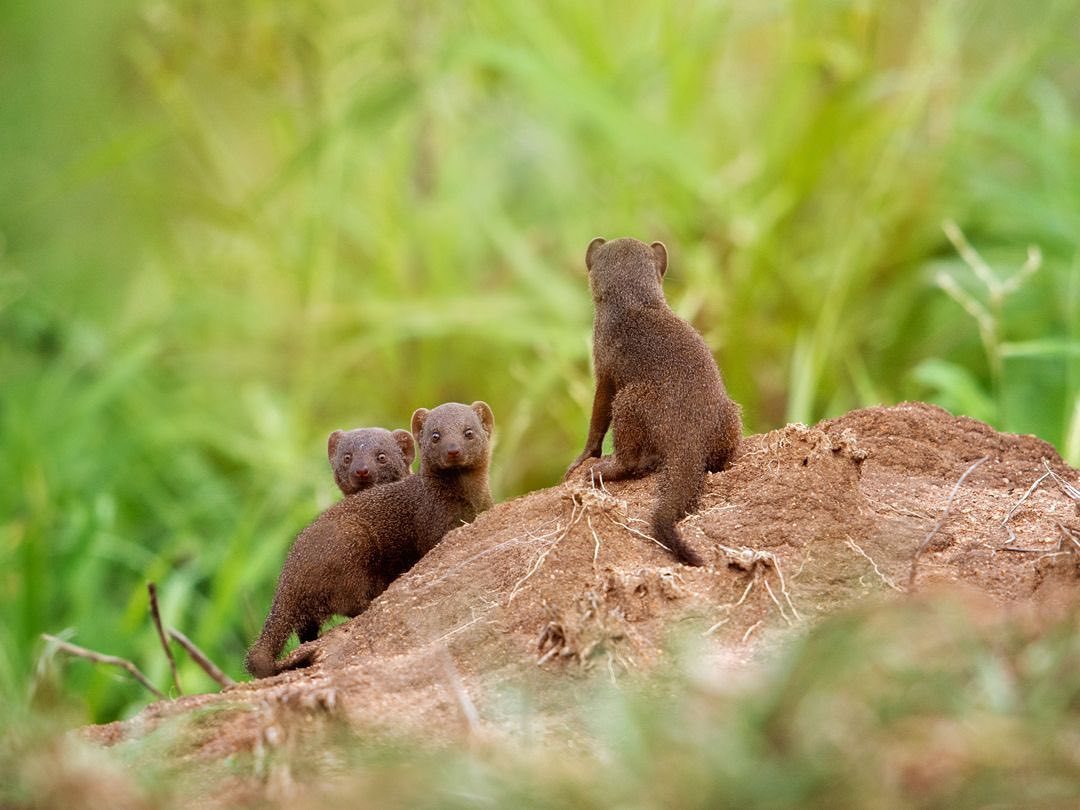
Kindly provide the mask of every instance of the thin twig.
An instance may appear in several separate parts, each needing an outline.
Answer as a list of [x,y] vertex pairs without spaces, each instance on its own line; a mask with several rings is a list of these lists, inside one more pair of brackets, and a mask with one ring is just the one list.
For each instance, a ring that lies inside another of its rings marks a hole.
[[149,596],[150,608],[153,621],[161,644],[165,652],[169,663],[173,681],[177,694],[182,695],[183,691],[180,685],[176,664],[168,639],[162,624],[158,603],[156,583],[148,581],[147,586]]
[[93,662],[121,667],[126,670],[145,687],[161,700],[167,696],[154,686],[147,677],[130,661],[114,656],[99,653],[70,643],[49,634],[42,634],[42,638],[55,645],[57,649],[70,655],[82,658]]
[[989,460],[989,456],[985,456],[978,459],[963,473],[954,486],[947,499],[942,513],[938,520],[914,554],[909,575],[908,585],[909,589],[913,586],[920,556],[929,545],[933,537],[941,527],[949,513],[954,498],[965,479],[981,464]]
[[212,662],[186,635],[174,628],[169,628],[168,633],[170,637],[181,645],[195,662],[216,682],[223,687],[234,685],[235,681]]

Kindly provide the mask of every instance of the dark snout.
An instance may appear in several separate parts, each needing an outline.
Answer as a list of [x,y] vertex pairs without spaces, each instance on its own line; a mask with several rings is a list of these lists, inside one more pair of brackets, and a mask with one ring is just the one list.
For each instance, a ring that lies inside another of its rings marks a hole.
[[367,481],[370,477],[370,469],[366,465],[352,468],[352,476],[360,482]]

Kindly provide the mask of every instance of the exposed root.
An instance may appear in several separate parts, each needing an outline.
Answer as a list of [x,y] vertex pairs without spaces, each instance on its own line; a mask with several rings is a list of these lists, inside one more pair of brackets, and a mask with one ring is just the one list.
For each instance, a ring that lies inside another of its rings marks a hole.
[[576,504],[570,520],[568,524],[549,545],[540,552],[527,572],[513,586],[507,600],[508,605],[511,603],[521,588],[536,572],[542,565],[548,555],[553,549],[566,535],[569,531],[578,522]]
[[600,547],[600,540],[592,524],[591,515],[586,514],[586,521],[589,529],[594,541],[594,550],[593,561],[594,569],[597,564]]
[[435,643],[443,642],[462,631],[475,624],[487,615],[498,604],[494,604],[477,614],[470,620],[445,633],[441,636],[435,639]]
[[981,464],[989,460],[989,456],[984,456],[972,463],[956,482],[947,499],[942,513],[934,526],[913,555],[909,576],[908,586],[909,590],[913,587],[917,571],[919,559],[921,555],[929,545],[932,539],[944,522],[949,513],[953,501],[960,487],[968,476]]
[[[744,603],[752,588],[758,578],[758,573],[755,571],[739,599],[735,602],[719,606],[721,610],[731,611]],[[720,627],[730,621],[731,616],[729,615],[717,622],[702,633],[703,638],[709,636]]]
[[1057,484],[1064,494],[1074,502],[1078,514],[1080,514],[1080,489],[1053,471],[1046,459],[1043,459],[1043,465],[1046,471],[1034,481],[1021,498],[1010,509],[1001,523],[1001,527],[1005,528],[1009,536],[1009,542],[999,550],[1030,553],[1049,552],[1054,556],[1072,548],[1065,544],[1066,539],[1073,543],[1077,542],[1067,527],[1058,522],[1059,527],[1066,536],[1059,542],[1056,549],[1022,547],[1017,545],[1017,536],[1008,523],[1019,509],[1031,496],[1045,479],[1050,478]]
[[537,640],[538,666],[542,666],[557,657],[562,659],[575,661],[585,669],[591,669],[598,656],[603,653],[610,668],[613,655],[628,671],[631,667],[618,654],[615,648],[621,642],[628,640],[634,643],[625,617],[620,608],[609,603],[602,593],[589,589],[569,611],[559,611],[546,604],[550,619],[541,630]]
[[508,547],[519,545],[531,545],[530,541],[543,540],[562,530],[561,525],[556,525],[555,529],[548,533],[538,534],[526,529],[527,540],[520,537],[513,537],[469,557],[453,566],[440,576],[427,582],[418,583],[415,587],[416,593],[421,593],[438,585],[450,578],[456,576],[465,568],[488,556],[496,553]]
[[867,553],[848,536],[845,542],[850,548],[868,561],[871,565],[875,573],[883,583],[894,590],[903,593],[907,592],[903,588],[899,586],[882,572],[874,559]]
[[792,622],[785,611],[783,606],[777,598],[770,585],[769,584],[767,579],[763,579],[763,583],[771,599],[776,605],[785,621],[790,625]]
[[1048,471],[1036,479],[1020,499],[1012,507],[1001,522],[1001,526],[1007,530],[1009,537],[1009,542],[1007,548],[1014,545],[1017,539],[1015,533],[1008,524],[1011,519],[1023,503],[1028,499],[1041,483],[1046,478],[1050,476],[1052,472]]
[[741,639],[741,643],[746,643],[752,633],[759,627],[763,624],[763,620],[759,620],[756,622],[747,629]]

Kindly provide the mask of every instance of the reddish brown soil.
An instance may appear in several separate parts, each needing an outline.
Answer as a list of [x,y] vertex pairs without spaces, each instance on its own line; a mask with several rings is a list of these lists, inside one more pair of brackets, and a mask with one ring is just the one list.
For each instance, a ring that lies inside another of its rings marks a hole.
[[[681,523],[685,538],[711,562],[706,568],[685,568],[644,535],[656,485],[652,478],[594,489],[583,484],[552,487],[497,506],[468,526],[457,530],[377,599],[367,612],[312,642],[316,665],[214,694],[156,703],[133,720],[89,730],[88,737],[106,743],[141,735],[171,716],[186,722],[187,754],[212,758],[240,751],[257,752],[303,733],[303,719],[329,715],[370,732],[420,731],[426,738],[452,738],[468,728],[512,734],[505,706],[515,691],[525,690],[537,716],[556,724],[567,692],[581,687],[587,669],[618,678],[659,664],[673,639],[697,639],[711,664],[735,676],[752,670],[754,657],[825,614],[865,597],[895,597],[942,582],[980,591],[999,604],[1075,604],[1080,594],[1080,502],[1068,489],[1080,480],[1048,444],[1034,437],[1001,434],[975,419],[958,418],[928,404],[909,404],[856,411],[813,427],[795,425],[744,440],[729,470],[711,475],[699,511]],[[192,708],[221,708],[210,715]]]

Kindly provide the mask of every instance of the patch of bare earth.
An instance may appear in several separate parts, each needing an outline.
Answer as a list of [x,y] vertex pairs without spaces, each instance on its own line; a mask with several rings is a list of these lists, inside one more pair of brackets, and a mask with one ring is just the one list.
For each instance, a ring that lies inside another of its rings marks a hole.
[[184,725],[185,755],[199,760],[293,744],[328,717],[369,733],[421,732],[425,738],[448,739],[470,732],[511,733],[506,696],[524,690],[539,716],[556,725],[567,691],[580,688],[586,669],[614,678],[656,665],[675,635],[701,639],[712,663],[737,679],[767,650],[822,616],[854,602],[948,585],[979,591],[1000,605],[1074,606],[1080,593],[1080,478],[1047,443],[1033,437],[1002,434],[979,422],[919,402],[857,411],[812,427],[796,425],[745,439],[728,471],[711,475],[698,512],[681,522],[684,537],[710,561],[703,569],[681,566],[647,535],[655,478],[594,488],[584,483],[558,486],[497,505],[470,525],[456,530],[373,603],[369,611],[314,641],[315,665],[222,692],[153,704],[132,720],[86,730],[87,737],[106,744],[142,736],[169,717]]

